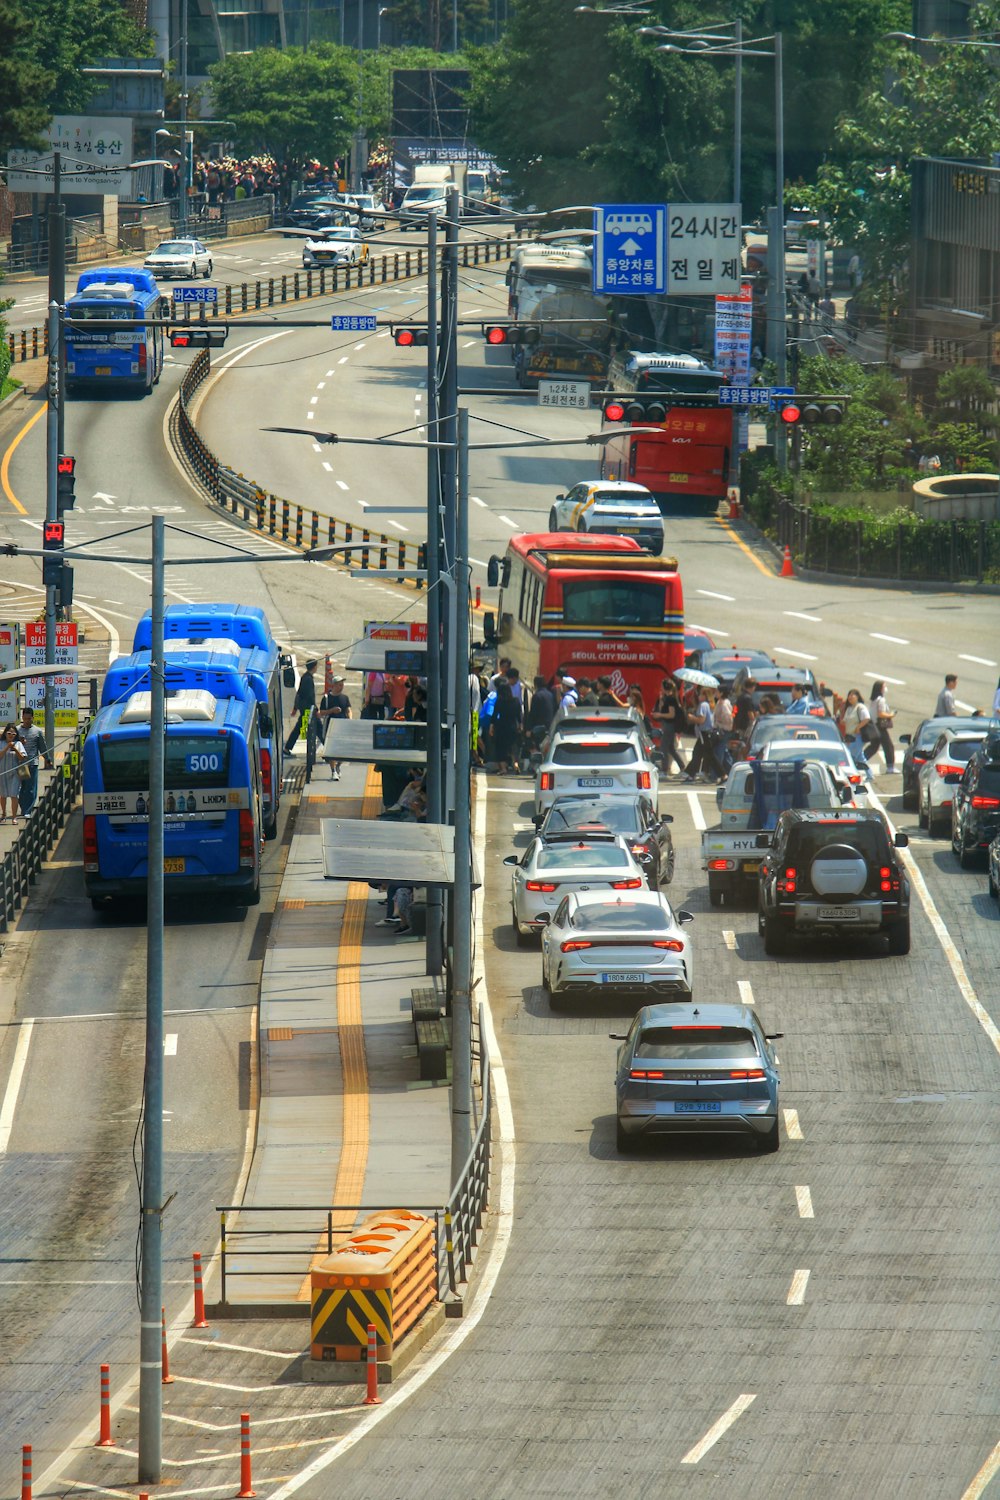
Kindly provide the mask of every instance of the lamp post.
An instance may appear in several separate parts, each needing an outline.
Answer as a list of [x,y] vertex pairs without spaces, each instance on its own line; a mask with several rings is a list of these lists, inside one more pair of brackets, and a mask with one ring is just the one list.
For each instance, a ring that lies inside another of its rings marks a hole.
[[381,44],[382,17],[391,11],[393,7],[387,6],[379,6],[377,13],[377,29],[376,50],[380,50]]

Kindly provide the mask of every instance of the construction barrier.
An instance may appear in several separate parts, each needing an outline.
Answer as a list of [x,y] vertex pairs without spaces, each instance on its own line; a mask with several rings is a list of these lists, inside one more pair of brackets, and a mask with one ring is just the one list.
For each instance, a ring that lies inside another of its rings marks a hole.
[[311,1271],[311,1354],[313,1359],[358,1362],[366,1357],[369,1324],[375,1328],[376,1358],[390,1358],[395,1345],[436,1299],[435,1225],[431,1219],[408,1211],[371,1215],[322,1267]]

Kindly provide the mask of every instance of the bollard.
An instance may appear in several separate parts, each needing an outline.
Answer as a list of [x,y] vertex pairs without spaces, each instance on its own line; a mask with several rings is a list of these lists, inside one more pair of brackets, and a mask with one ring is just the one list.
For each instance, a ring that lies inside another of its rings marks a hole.
[[194,1320],[192,1327],[201,1329],[209,1326],[205,1314],[202,1268],[200,1252],[193,1252],[194,1293]]
[[241,1487],[236,1500],[252,1500],[256,1493],[252,1487],[250,1436],[250,1418],[248,1413],[242,1413],[240,1418],[241,1428],[241,1470],[240,1477]]
[[99,1437],[95,1446],[106,1447],[115,1445],[111,1432],[110,1407],[110,1366],[103,1363],[100,1368],[100,1410]]
[[368,1334],[367,1357],[367,1390],[363,1405],[369,1405],[383,1404],[377,1393],[378,1381],[376,1329],[374,1324],[368,1324],[367,1329]]
[[169,1372],[169,1358],[166,1338],[165,1315],[165,1309],[161,1308],[161,1384],[166,1385],[174,1382],[174,1378]]
[[21,1500],[32,1500],[32,1445],[23,1445],[22,1450],[22,1467]]
[[474,608],[477,609],[481,608],[481,586],[476,584],[475,593],[475,599]]

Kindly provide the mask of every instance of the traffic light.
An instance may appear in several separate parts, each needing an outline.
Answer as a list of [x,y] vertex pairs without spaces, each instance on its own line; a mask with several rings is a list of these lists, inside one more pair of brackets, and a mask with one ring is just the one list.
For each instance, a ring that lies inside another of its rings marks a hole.
[[74,509],[75,502],[75,456],[59,454],[57,464],[57,510],[60,515],[66,510]]
[[606,401],[603,410],[604,420],[610,423],[622,423],[631,425],[659,424],[665,421],[668,407],[663,397],[640,397],[613,398]]
[[802,411],[798,401],[792,400],[783,402],[778,408],[779,415],[782,422],[789,426],[797,425],[802,417]]
[[842,404],[837,400],[825,401],[811,398],[804,406],[802,410],[802,419],[804,423],[809,424],[823,423],[829,425],[835,425],[842,422],[844,413]]
[[393,328],[393,339],[397,347],[426,347],[428,343],[428,331],[426,327],[417,327],[409,325]]
[[46,588],[58,588],[62,582],[63,552],[65,537],[65,523],[60,520],[53,521],[45,520],[43,527],[43,551],[47,554],[43,558],[43,583]]
[[537,324],[495,324],[491,325],[483,324],[482,329],[486,342],[494,347],[505,344],[518,345],[535,345],[540,341],[541,329]]
[[56,588],[56,608],[65,612],[67,616],[71,610],[73,601],[73,569],[70,563],[63,562],[61,566],[61,575]]
[[775,404],[775,408],[782,422],[789,426],[801,424],[811,426],[819,424],[836,425],[842,422],[848,398],[840,397],[798,396],[791,399],[781,399]]
[[192,325],[183,328],[172,330],[170,334],[171,345],[176,348],[217,347],[225,344],[228,333],[228,326],[215,327],[196,325]]

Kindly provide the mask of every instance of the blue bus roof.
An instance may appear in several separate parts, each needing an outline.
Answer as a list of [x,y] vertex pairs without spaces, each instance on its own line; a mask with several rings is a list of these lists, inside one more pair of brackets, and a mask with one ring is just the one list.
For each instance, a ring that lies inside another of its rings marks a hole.
[[[168,714],[166,732],[168,737],[173,733],[181,734],[196,733],[214,734],[226,730],[233,730],[247,738],[256,714],[256,701],[251,697],[245,700],[234,698],[221,698],[216,700],[212,719],[171,722]],[[112,734],[141,738],[149,738],[149,720],[121,723],[121,719],[129,705],[129,698],[100,708],[94,718],[84,744],[85,761],[89,754],[95,754],[97,745],[102,736]]]
[[77,282],[76,295],[82,294],[90,287],[103,284],[128,285],[141,292],[157,293],[159,289],[153,273],[141,268],[113,267],[101,267],[81,273]]
[[[220,653],[186,651],[168,654],[165,666],[165,687],[168,695],[183,689],[200,689],[209,692],[217,699],[258,700],[257,684],[251,681],[237,659]],[[148,651],[137,651],[129,657],[118,658],[109,668],[102,689],[101,707],[119,703],[134,691],[149,691],[150,656]]]
[[[167,651],[168,683],[168,691],[172,682],[169,670],[172,666],[230,669],[244,677],[258,703],[267,703],[272,678],[277,668],[277,645],[268,650],[257,648],[239,649],[237,653],[204,650]],[[102,688],[101,706],[117,701],[123,693],[148,686],[149,650],[137,650],[130,655],[117,658],[110,666]],[[117,674],[113,683],[111,674]],[[209,682],[209,690],[215,691]],[[192,683],[183,685],[204,685]]]
[[[171,605],[166,608],[164,618],[164,636],[196,638],[228,637],[247,648],[270,649],[275,643],[266,615],[261,607],[220,602],[200,605]],[[151,645],[151,612],[146,610],[137,624],[132,650],[149,649]]]

